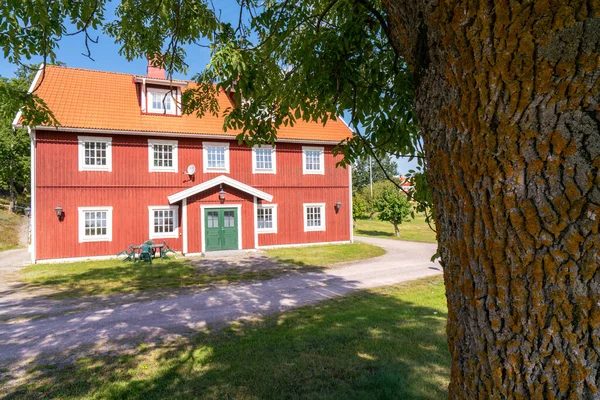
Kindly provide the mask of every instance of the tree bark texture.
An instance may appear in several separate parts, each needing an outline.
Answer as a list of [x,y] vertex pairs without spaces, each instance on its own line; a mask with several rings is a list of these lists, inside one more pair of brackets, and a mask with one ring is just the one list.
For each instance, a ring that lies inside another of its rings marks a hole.
[[395,49],[411,66],[415,79],[415,105],[423,134],[448,303],[448,343],[453,358],[449,391],[451,399],[483,399],[600,398],[600,1],[540,0],[525,2],[503,0],[383,0]]

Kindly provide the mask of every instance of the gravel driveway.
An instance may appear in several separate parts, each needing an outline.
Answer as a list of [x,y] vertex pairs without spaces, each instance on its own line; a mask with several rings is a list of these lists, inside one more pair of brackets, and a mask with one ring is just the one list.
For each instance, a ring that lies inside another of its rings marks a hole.
[[[160,340],[166,336],[192,333],[209,325],[218,325],[244,318],[258,317],[314,303],[349,293],[356,290],[396,284],[405,281],[441,273],[441,267],[429,261],[436,249],[436,245],[374,238],[356,238],[362,241],[386,248],[387,253],[382,256],[319,272],[283,275],[275,279],[253,283],[233,285],[195,293],[180,294],[176,296],[121,304],[24,322],[0,323],[0,363],[17,362],[65,351],[75,351],[80,348],[106,348],[118,343]],[[0,309],[27,312],[25,303],[18,300],[0,298]]]

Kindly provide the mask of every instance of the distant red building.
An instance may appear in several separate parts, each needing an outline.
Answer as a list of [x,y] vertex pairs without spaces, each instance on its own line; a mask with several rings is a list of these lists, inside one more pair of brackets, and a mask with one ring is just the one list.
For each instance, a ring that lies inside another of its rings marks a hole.
[[[36,77],[37,93],[48,105],[60,123],[59,127],[36,126],[31,128],[32,158],[32,260],[41,260],[115,255],[131,244],[138,244],[148,239],[167,242],[172,248],[186,254],[229,249],[253,249],[269,246],[351,241],[351,170],[336,167],[339,157],[332,154],[333,146],[352,133],[341,120],[326,124],[298,122],[295,126],[280,129],[276,145],[251,148],[237,143],[235,136],[240,132],[223,130],[223,118],[210,115],[200,118],[182,114],[179,105],[182,92],[195,86],[191,81],[167,81],[162,70],[152,69],[144,76],[48,66],[40,85],[40,74]],[[222,92],[217,98],[222,111],[232,105],[228,96]]]
[[409,179],[406,177],[400,174],[398,178],[403,189],[407,191],[413,187]]

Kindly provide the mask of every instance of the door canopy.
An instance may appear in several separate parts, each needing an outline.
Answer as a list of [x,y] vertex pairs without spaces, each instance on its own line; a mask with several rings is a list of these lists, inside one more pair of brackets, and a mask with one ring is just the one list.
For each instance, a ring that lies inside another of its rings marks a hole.
[[168,197],[169,203],[173,204],[191,196],[219,185],[224,184],[239,190],[266,201],[271,202],[273,198],[273,196],[269,194],[224,175],[222,175],[207,181],[199,184],[174,194]]

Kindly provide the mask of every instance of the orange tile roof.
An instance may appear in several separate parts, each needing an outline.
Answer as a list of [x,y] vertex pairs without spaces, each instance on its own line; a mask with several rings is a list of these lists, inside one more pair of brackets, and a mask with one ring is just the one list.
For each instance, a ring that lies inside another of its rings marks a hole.
[[[201,119],[193,115],[173,116],[142,114],[134,81],[134,75],[54,66],[47,66],[44,79],[36,92],[48,105],[63,128],[76,128],[107,130],[172,133],[179,134],[216,135],[233,136],[240,132],[229,129],[226,133],[223,129],[223,118],[207,114]],[[352,131],[338,117],[337,121],[328,121],[326,127],[319,123],[299,121],[294,127],[281,127],[278,132],[278,139],[285,139],[315,141],[333,141],[338,142],[350,136]],[[218,100],[221,111],[232,105],[225,93],[219,93]],[[194,87],[191,81],[187,87]]]

